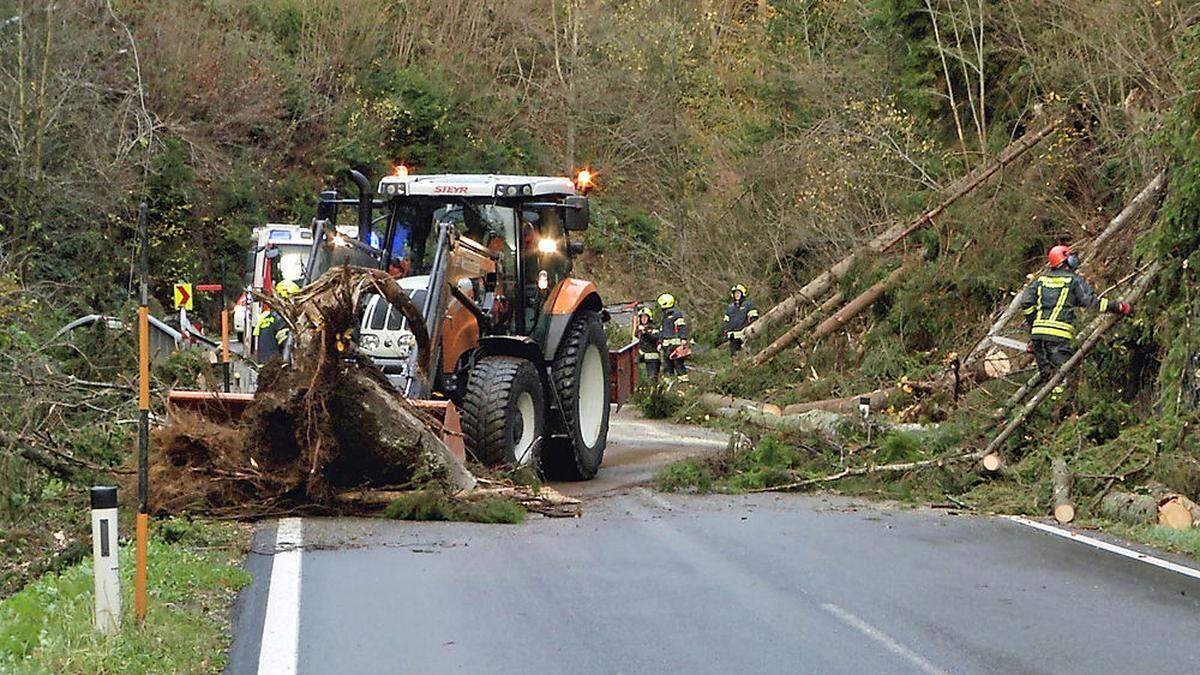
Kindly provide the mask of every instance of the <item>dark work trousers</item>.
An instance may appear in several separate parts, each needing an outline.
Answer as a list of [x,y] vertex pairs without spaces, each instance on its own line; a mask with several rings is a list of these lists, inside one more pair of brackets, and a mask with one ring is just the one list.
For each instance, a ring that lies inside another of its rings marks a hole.
[[1048,382],[1055,374],[1061,366],[1069,360],[1074,353],[1070,341],[1048,340],[1034,337],[1031,341],[1034,357],[1037,364],[1042,383]]

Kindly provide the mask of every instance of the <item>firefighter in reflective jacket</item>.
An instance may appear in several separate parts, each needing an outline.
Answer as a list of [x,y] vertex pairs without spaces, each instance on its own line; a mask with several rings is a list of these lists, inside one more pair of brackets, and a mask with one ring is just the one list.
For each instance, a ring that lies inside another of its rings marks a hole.
[[665,375],[669,377],[675,377],[682,382],[688,381],[686,365],[686,359],[690,354],[690,345],[687,335],[687,325],[684,316],[676,307],[676,299],[669,293],[663,293],[657,299],[657,303],[663,311],[662,328],[661,332]]
[[724,315],[724,337],[729,341],[731,355],[736,355],[743,346],[745,329],[758,318],[759,313],[751,301],[746,298],[746,287],[740,283],[731,288],[730,294],[732,300]]
[[[1031,334],[1030,349],[1036,360],[1042,382],[1048,381],[1073,354],[1071,344],[1076,332],[1074,312],[1076,308],[1090,309],[1097,308],[1101,312],[1110,312],[1127,316],[1132,313],[1132,306],[1126,302],[1113,302],[1098,296],[1086,280],[1074,272],[1079,262],[1068,246],[1058,245],[1050,250],[1048,256],[1049,272],[1038,277],[1023,292],[1020,303]],[[1051,396],[1055,400],[1062,394],[1062,386],[1057,386]]]
[[658,381],[662,357],[661,352],[662,335],[653,322],[653,313],[649,307],[643,307],[637,310],[633,330],[633,334],[638,344],[639,359],[644,365],[646,376],[653,381]]
[[[259,363],[264,363],[279,355],[286,361],[290,356],[291,333],[287,323],[277,316],[276,312],[269,305],[265,305],[253,332],[257,342],[257,354]],[[293,281],[285,280],[275,286],[275,293],[281,298],[286,299],[300,290],[299,286]]]

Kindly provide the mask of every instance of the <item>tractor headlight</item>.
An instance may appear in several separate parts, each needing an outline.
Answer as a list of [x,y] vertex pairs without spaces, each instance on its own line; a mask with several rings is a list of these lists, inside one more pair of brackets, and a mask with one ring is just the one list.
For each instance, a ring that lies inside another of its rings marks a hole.
[[552,254],[558,251],[558,245],[556,240],[552,238],[541,238],[538,242],[537,247],[539,252],[543,254]]
[[360,336],[360,344],[363,349],[371,350],[379,348],[379,338],[377,335],[369,334],[364,334]]
[[538,272],[537,281],[538,289],[544,291],[548,289],[549,282],[548,278],[548,274],[546,270],[542,270]]

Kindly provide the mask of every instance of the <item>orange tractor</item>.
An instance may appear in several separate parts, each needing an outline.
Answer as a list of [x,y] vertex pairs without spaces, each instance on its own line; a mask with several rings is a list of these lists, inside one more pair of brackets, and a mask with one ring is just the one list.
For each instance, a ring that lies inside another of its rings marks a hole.
[[[633,343],[610,352],[603,324],[610,319],[594,283],[571,276],[573,258],[583,250],[579,236],[589,225],[588,199],[577,182],[565,177],[486,175],[410,175],[402,168],[379,182],[377,192],[360,172],[350,172],[358,188],[357,198],[341,198],[336,191],[322,191],[313,225],[313,245],[304,275],[310,281],[336,265],[349,264],[389,270],[422,313],[431,351],[429,376],[417,369],[418,353],[406,320],[379,312],[379,319],[365,318],[357,338],[359,350],[371,357],[395,386],[417,405],[441,413],[451,449],[456,445],[455,420],[461,419],[461,442],[470,456],[484,464],[541,467],[549,477],[579,480],[595,476],[604,456],[611,403],[621,404],[634,388],[636,372]],[[336,219],[342,206],[356,209],[357,238],[339,232]],[[175,392],[171,403],[187,406],[190,394]]]

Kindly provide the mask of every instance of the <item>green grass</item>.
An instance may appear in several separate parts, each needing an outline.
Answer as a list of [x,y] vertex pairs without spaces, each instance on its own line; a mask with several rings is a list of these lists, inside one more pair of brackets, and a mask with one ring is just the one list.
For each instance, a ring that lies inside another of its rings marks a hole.
[[[250,582],[250,575],[241,567],[243,532],[238,526],[227,524],[194,524],[181,521],[151,524],[152,537],[148,549],[148,611],[144,627],[135,626],[132,597],[134,552],[131,543],[120,549],[123,621],[121,633],[108,637],[98,635],[92,628],[93,587],[90,557],[58,574],[46,574],[0,604],[0,672],[60,673],[218,673],[224,669],[229,639],[228,609],[237,591]],[[163,535],[170,532],[176,543],[169,543]]]
[[465,501],[453,500],[442,494],[430,491],[417,491],[393,500],[383,511],[384,517],[402,520],[427,521],[463,521],[496,524],[519,524],[525,520],[527,513],[523,506],[513,501],[494,497],[482,499]]
[[1105,531],[1119,537],[1138,542],[1151,546],[1188,555],[1200,561],[1200,529],[1194,528],[1190,530],[1180,531],[1161,525],[1140,525],[1134,526],[1121,523],[1109,523],[1104,526]]
[[654,483],[658,489],[667,492],[706,492],[736,493],[782,485],[806,477],[815,459],[814,453],[807,448],[790,442],[778,435],[770,434],[763,437],[752,447],[731,450],[709,457],[684,459],[665,466],[654,476]]
[[711,492],[716,479],[708,462],[695,458],[689,458],[668,464],[657,472],[653,480],[658,489],[665,492],[673,492],[694,491],[704,493]]
[[632,398],[632,402],[639,407],[645,417],[649,419],[665,419],[674,417],[684,405],[684,398],[679,392],[668,389],[664,381],[660,380],[656,382],[647,382],[638,387]]

